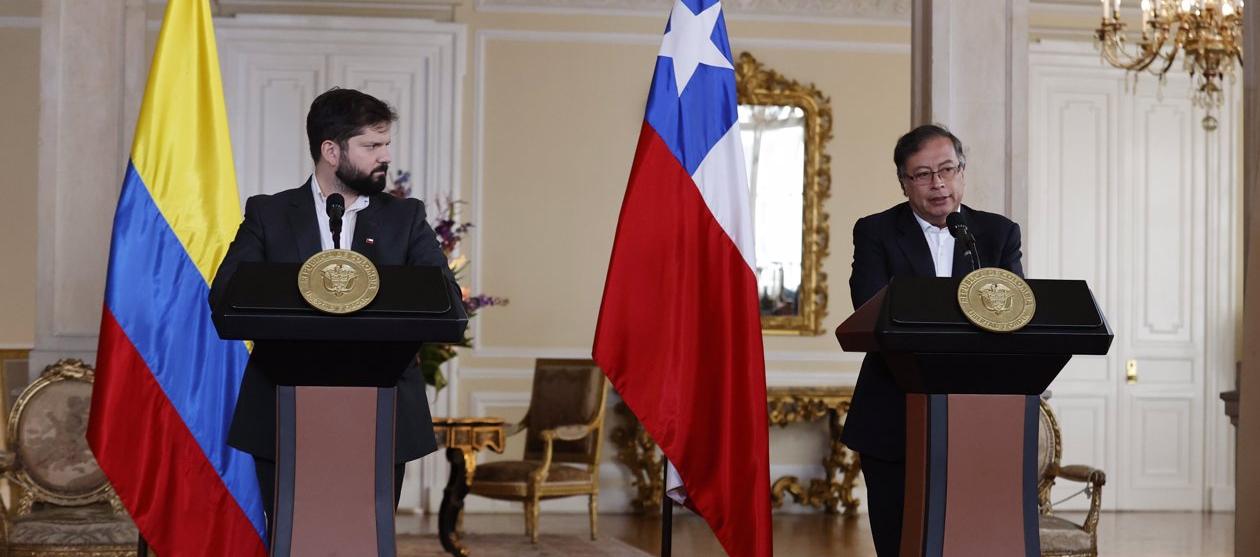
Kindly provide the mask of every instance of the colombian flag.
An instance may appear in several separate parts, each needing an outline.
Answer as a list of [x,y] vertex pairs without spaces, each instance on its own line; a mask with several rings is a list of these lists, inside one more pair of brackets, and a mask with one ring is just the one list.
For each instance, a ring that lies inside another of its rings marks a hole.
[[218,339],[207,301],[210,283],[241,219],[209,0],[172,0],[167,4],[114,220],[88,439],[95,456],[148,543],[163,557],[190,555],[265,555],[262,503],[251,457],[227,446],[226,437],[248,354],[244,343]]

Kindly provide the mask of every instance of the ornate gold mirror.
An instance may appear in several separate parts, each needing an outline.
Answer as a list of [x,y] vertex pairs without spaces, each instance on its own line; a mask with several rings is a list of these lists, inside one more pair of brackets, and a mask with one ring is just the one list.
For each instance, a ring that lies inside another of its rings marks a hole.
[[757,274],[763,332],[771,334],[817,335],[823,333],[822,322],[827,310],[827,277],[820,266],[829,249],[828,215],[822,206],[830,193],[830,157],[825,151],[826,142],[831,139],[832,115],[828,98],[812,85],[802,85],[766,68],[747,52],[742,52],[736,65],[740,125],[754,213]]

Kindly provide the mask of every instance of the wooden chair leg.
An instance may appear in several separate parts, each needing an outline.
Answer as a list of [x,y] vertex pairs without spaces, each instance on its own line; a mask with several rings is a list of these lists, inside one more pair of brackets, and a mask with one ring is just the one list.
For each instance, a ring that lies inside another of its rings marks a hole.
[[530,531],[531,543],[537,544],[539,537],[539,510],[540,504],[536,495],[533,500],[529,505],[529,511]]
[[526,500],[522,503],[524,504],[525,535],[531,537],[531,540],[534,536],[534,524],[533,520],[535,503],[531,500]]
[[595,492],[589,495],[589,511],[590,533],[590,537],[593,542],[597,539],[597,525],[598,503],[598,492]]

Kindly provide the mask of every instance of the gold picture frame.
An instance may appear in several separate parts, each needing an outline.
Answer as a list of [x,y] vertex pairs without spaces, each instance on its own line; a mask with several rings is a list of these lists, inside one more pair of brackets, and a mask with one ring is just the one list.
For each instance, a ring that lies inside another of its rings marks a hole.
[[804,156],[800,282],[796,297],[796,312],[792,315],[761,315],[762,329],[765,334],[814,336],[824,333],[822,322],[827,313],[828,295],[827,275],[822,268],[823,260],[829,252],[829,215],[823,206],[830,195],[831,183],[830,155],[826,151],[827,142],[832,138],[833,117],[829,99],[812,84],[804,85],[767,68],[748,52],[741,52],[735,66],[739,105],[764,105],[797,107],[804,112]]

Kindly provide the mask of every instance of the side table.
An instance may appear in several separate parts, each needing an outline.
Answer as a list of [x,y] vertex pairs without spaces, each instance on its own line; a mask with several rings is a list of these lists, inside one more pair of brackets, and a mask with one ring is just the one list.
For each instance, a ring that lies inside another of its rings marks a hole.
[[467,557],[470,552],[459,543],[458,529],[464,505],[464,499],[468,492],[476,466],[476,452],[487,449],[502,454],[505,445],[506,427],[503,418],[481,418],[434,418],[434,429],[439,445],[446,448],[446,457],[450,465],[450,473],[439,511],[439,539],[444,550],[456,557]]

